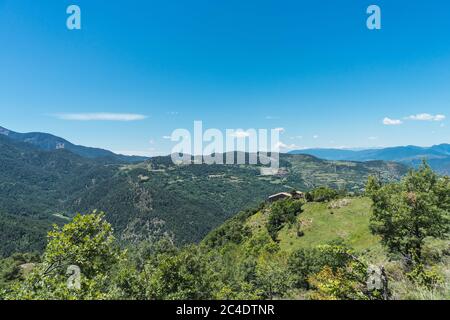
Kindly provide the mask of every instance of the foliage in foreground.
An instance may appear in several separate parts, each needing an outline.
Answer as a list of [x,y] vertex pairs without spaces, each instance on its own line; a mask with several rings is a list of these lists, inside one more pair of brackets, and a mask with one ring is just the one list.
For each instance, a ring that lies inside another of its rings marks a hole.
[[411,171],[401,182],[388,184],[382,187],[375,178],[370,178],[367,187],[367,192],[373,200],[374,211],[371,223],[371,227],[374,233],[381,236],[383,244],[393,253],[402,255],[407,262],[415,267],[419,267],[423,260],[423,248],[426,239],[430,237],[438,239],[445,239],[450,231],[450,177],[438,177],[425,162],[417,171]]
[[[292,228],[303,210],[303,202],[295,200],[281,201],[239,214],[208,235],[201,244],[177,248],[169,237],[156,242],[143,242],[126,250],[119,247],[112,230],[103,213],[94,213],[75,217],[72,222],[62,227],[56,227],[50,232],[46,250],[41,257],[25,255],[0,260],[0,298],[7,299],[261,299],[359,299],[370,300],[390,298],[395,299],[450,299],[448,283],[450,252],[448,244],[449,185],[448,179],[434,175],[426,165],[417,171],[412,172],[401,182],[384,186],[374,179],[369,180],[367,192],[373,199],[372,231],[381,236],[382,242],[391,254],[390,260],[385,262],[387,290],[370,289],[368,285],[368,270],[372,261],[367,256],[354,250],[341,240],[335,240],[312,247],[295,249],[291,252],[282,250],[277,235],[282,228]],[[80,268],[79,287],[73,285],[73,273],[67,274],[75,266]],[[26,272],[22,271],[24,265],[33,266]],[[257,216],[264,222],[254,221]]]

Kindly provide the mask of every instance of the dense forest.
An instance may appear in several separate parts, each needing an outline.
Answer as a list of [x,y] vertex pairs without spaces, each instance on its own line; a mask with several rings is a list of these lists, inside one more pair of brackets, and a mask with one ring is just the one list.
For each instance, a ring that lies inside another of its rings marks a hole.
[[368,177],[364,194],[345,193],[322,187],[307,193],[305,199],[287,199],[260,205],[237,214],[211,232],[198,244],[178,245],[167,235],[153,241],[145,239],[132,246],[123,245],[116,236],[107,215],[99,211],[77,216],[63,226],[55,225],[48,235],[48,242],[42,254],[16,254],[0,260],[0,297],[4,299],[336,299],[348,300],[421,299],[450,299],[450,178],[436,175],[427,164],[423,164],[419,169],[410,171],[400,182],[385,182],[374,176]]

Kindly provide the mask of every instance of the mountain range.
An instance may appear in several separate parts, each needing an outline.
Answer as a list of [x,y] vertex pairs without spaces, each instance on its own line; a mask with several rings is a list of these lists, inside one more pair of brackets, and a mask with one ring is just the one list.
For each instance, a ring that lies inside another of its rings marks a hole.
[[306,154],[315,156],[322,159],[331,160],[364,161],[372,161],[376,160],[389,161],[393,161],[416,167],[425,159],[434,170],[442,174],[450,174],[450,144],[441,144],[430,147],[407,146],[393,147],[378,149],[355,150],[339,149],[313,149],[295,150],[288,153],[293,154]]
[[23,133],[15,132],[0,126],[0,135],[4,135],[13,140],[21,142],[25,142],[33,145],[42,150],[49,151],[60,149],[64,149],[86,158],[103,158],[111,160],[109,161],[126,162],[139,162],[147,160],[149,158],[138,156],[128,156],[116,154],[110,151],[98,148],[87,147],[74,144],[62,138],[46,133],[37,132]]
[[163,236],[170,236],[178,244],[198,242],[209,232],[240,211],[259,204],[271,194],[294,189],[305,191],[321,186],[344,189],[358,193],[362,191],[369,175],[376,175],[387,181],[397,180],[407,172],[407,166],[393,162],[377,161],[363,162],[323,160],[309,155],[280,154],[281,172],[272,176],[262,176],[258,165],[174,165],[170,156],[152,158],[139,162],[122,161],[112,153],[106,156],[95,156],[95,152],[87,155],[83,152],[93,149],[80,146],[73,148],[56,148],[55,141],[62,141],[69,146],[73,146],[64,139],[45,134],[16,134],[3,128],[0,137],[0,245],[0,256],[19,251],[41,250],[45,244],[45,233],[53,223],[62,224],[68,221],[77,213],[86,213],[96,210],[104,211],[108,220],[113,226],[120,241],[131,243],[146,239],[150,240]]

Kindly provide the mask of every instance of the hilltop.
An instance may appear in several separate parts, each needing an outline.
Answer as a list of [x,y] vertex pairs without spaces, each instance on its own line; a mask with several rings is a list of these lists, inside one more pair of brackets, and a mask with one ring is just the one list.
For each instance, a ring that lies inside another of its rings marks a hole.
[[[379,238],[371,233],[369,227],[369,221],[372,214],[372,201],[365,197],[347,197],[329,202],[309,202],[303,205],[302,212],[296,216],[295,221],[283,224],[275,240],[283,253],[289,254],[299,249],[310,249],[334,241],[341,241],[353,248],[360,254],[372,255],[379,259],[385,258],[385,254],[381,246]],[[272,212],[273,204],[263,204],[256,210],[245,212],[229,220],[208,235],[203,242],[207,245],[218,244],[224,248],[230,244],[225,239],[233,239],[232,235],[236,230],[236,224],[242,225],[246,233],[246,240],[235,246],[229,246],[232,250],[238,252],[254,239],[263,238],[269,239],[270,237],[267,227],[269,217]]]

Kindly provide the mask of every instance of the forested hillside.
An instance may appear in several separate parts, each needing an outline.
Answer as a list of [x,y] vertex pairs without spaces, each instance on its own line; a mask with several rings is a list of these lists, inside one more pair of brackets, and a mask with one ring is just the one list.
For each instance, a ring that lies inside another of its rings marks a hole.
[[[142,241],[126,248],[120,247],[105,216],[99,212],[77,216],[68,224],[49,233],[49,241],[43,256],[17,255],[0,260],[0,299],[161,299],[165,300],[246,299],[378,300],[397,299],[450,299],[450,257],[449,236],[450,178],[436,176],[425,164],[418,171],[409,173],[401,182],[386,184],[374,177],[369,177],[365,194],[357,197],[324,188],[315,189],[307,193],[305,199],[285,199],[270,203],[263,203],[252,209],[242,211],[211,232],[198,245],[176,246],[168,236],[156,241]],[[67,285],[67,268],[74,265],[80,268],[80,284],[77,289]]]
[[33,145],[39,150],[50,151],[61,149],[65,149],[83,157],[97,159],[101,158],[113,162],[120,162],[131,163],[145,161],[148,157],[134,156],[128,156],[116,154],[108,150],[97,148],[76,145],[60,137],[55,136],[51,134],[39,132],[20,133],[1,127],[0,128],[0,134],[18,142],[24,142]]
[[[5,239],[14,239],[7,248],[0,247],[0,253],[4,255],[16,251],[27,251],[31,249],[43,248],[45,239],[37,240],[52,222],[64,223],[78,212],[88,212],[95,210],[107,212],[107,220],[111,222],[120,241],[133,242],[149,239],[154,240],[163,236],[172,237],[178,244],[198,242],[211,230],[239,211],[253,206],[263,201],[273,193],[295,189],[305,191],[320,186],[327,186],[356,193],[361,192],[369,175],[377,175],[385,181],[398,180],[406,171],[406,167],[395,163],[379,162],[358,163],[354,162],[326,161],[303,155],[281,155],[281,170],[279,175],[262,177],[259,166],[241,165],[190,165],[178,166],[173,164],[170,157],[160,157],[136,164],[120,164],[104,159],[85,158],[63,149],[50,151],[44,151],[31,144],[16,141],[0,134],[0,220],[5,231],[2,235]],[[40,224],[13,222],[20,218],[24,221],[40,220]],[[35,227],[27,234],[28,224],[42,227]]]

